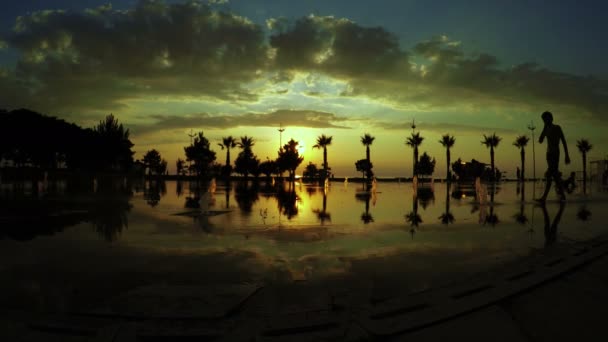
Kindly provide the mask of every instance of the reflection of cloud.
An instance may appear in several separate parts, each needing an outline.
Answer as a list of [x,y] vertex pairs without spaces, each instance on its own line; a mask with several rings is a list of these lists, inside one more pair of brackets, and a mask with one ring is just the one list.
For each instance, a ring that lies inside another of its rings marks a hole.
[[280,122],[285,127],[292,126],[316,128],[347,128],[349,127],[337,125],[333,122],[344,122],[348,120],[347,118],[338,116],[332,113],[309,110],[292,110],[282,109],[267,113],[251,113],[239,115],[214,115],[203,113],[195,115],[187,116],[153,115],[149,117],[158,121],[150,125],[132,125],[132,131],[138,134],[142,134],[161,130],[176,129],[195,127],[204,127],[208,129],[221,129],[247,126],[256,127],[273,127],[278,126]]

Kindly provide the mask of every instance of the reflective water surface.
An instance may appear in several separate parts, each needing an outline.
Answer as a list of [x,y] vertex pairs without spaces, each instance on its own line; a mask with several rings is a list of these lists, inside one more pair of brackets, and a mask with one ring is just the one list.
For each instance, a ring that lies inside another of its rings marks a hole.
[[542,183],[521,185],[509,182],[476,190],[474,186],[442,183],[422,184],[415,190],[411,183],[379,182],[374,190],[366,191],[361,183],[332,182],[328,188],[314,184],[283,184],[231,182],[197,187],[193,182],[151,181],[86,191],[73,191],[65,183],[52,186],[3,184],[0,188],[0,305],[10,308],[26,308],[38,310],[71,310],[97,307],[110,297],[138,286],[150,284],[268,283],[306,280],[337,284],[342,281],[368,282],[378,298],[396,291],[418,291],[446,284],[559,244],[589,239],[606,233],[608,193],[593,188],[584,195],[578,189],[568,196],[567,202],[550,201],[543,207],[531,200],[542,191]]

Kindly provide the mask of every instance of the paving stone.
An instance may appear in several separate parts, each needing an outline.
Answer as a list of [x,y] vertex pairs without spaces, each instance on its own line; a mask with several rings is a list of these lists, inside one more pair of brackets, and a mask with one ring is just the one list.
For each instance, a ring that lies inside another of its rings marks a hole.
[[123,316],[143,318],[220,318],[231,314],[238,310],[242,304],[261,287],[256,284],[242,285],[190,286],[156,285],[141,287],[113,299],[107,307],[96,311],[94,314],[119,317]]
[[606,257],[605,257],[601,259],[593,262],[591,264],[587,265],[583,268],[583,271],[598,277],[605,280],[606,281],[608,281],[608,258]]
[[585,291],[579,287],[580,283],[576,284],[572,281],[557,280],[547,284],[528,293],[516,297],[504,303],[503,307],[508,311],[527,337],[535,341],[588,341],[605,340],[607,335],[605,319],[608,315],[608,303],[604,300],[598,300],[597,296]]
[[478,341],[511,342],[526,341],[525,337],[522,333],[519,328],[507,313],[497,306],[493,306],[486,309],[472,313],[444,322],[406,334],[392,338],[391,341],[419,341],[423,342],[440,341]]

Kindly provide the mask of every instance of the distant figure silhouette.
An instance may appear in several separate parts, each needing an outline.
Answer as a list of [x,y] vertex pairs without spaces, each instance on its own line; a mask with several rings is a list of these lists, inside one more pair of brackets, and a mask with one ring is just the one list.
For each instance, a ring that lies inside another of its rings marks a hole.
[[566,191],[567,191],[570,195],[576,187],[575,176],[575,172],[571,172],[570,176],[563,182],[563,186]]
[[551,187],[552,181],[555,180],[556,185],[556,189],[561,201],[565,201],[565,196],[560,172],[559,171],[559,160],[560,154],[559,143],[562,142],[565,155],[565,163],[569,164],[570,160],[566,141],[560,125],[553,125],[553,117],[551,112],[545,111],[541,116],[544,122],[544,127],[539,139],[539,143],[543,143],[544,139],[547,138],[547,151],[546,155],[548,167],[545,175],[546,177],[546,185],[543,195],[536,201],[545,202]]

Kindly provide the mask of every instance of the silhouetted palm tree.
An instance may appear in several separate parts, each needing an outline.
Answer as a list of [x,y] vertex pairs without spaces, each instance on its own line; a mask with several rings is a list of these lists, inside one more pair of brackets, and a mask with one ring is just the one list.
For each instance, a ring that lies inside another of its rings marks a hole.
[[586,187],[587,169],[586,162],[587,158],[587,154],[592,148],[592,146],[587,139],[582,139],[577,141],[577,147],[579,151],[580,151],[582,155],[583,165],[583,189],[585,193],[586,191]]
[[524,135],[522,135],[517,137],[513,145],[520,149],[521,161],[521,167],[520,180],[524,181],[525,179],[525,147],[529,141],[528,137]]
[[327,137],[327,136],[323,134],[317,137],[317,143],[312,147],[315,148],[323,148],[323,165],[324,175],[323,177],[324,179],[328,177],[328,173],[327,152],[327,146],[331,145],[332,141],[332,136]]
[[448,134],[444,135],[443,135],[441,140],[439,141],[442,145],[442,146],[446,148],[446,149],[447,171],[446,176],[447,181],[451,181],[451,173],[450,169],[451,161],[450,148],[454,146],[455,142],[455,137]]
[[424,139],[425,138],[421,137],[419,132],[417,133],[412,133],[410,138],[409,136],[406,141],[406,145],[407,145],[413,148],[414,152],[413,174],[414,175],[418,174],[417,173],[418,157],[418,148],[421,144]]
[[[371,166],[370,153],[370,147],[375,139],[376,138],[370,135],[371,134],[366,133],[361,138],[361,142],[365,147],[366,145],[366,158],[369,166],[370,164]],[[371,180],[371,175],[370,171],[372,170],[367,170],[366,174],[368,181]]]
[[246,136],[242,136],[241,138],[240,136],[240,142],[237,143],[237,144],[240,148],[244,150],[248,149],[252,149],[252,148],[255,144],[255,140],[251,137]]
[[494,133],[493,134],[489,136],[483,135],[484,139],[481,143],[490,149],[491,165],[491,169],[492,173],[491,177],[494,182],[495,178],[495,163],[494,150],[502,139]]
[[[230,150],[231,148],[235,148],[237,145],[237,140],[231,136],[227,136],[222,138],[222,143],[218,143],[222,150],[226,147],[226,161],[225,168],[227,177],[228,176],[230,175],[231,167],[230,154]],[[252,140],[252,144],[253,146],[253,142]]]

